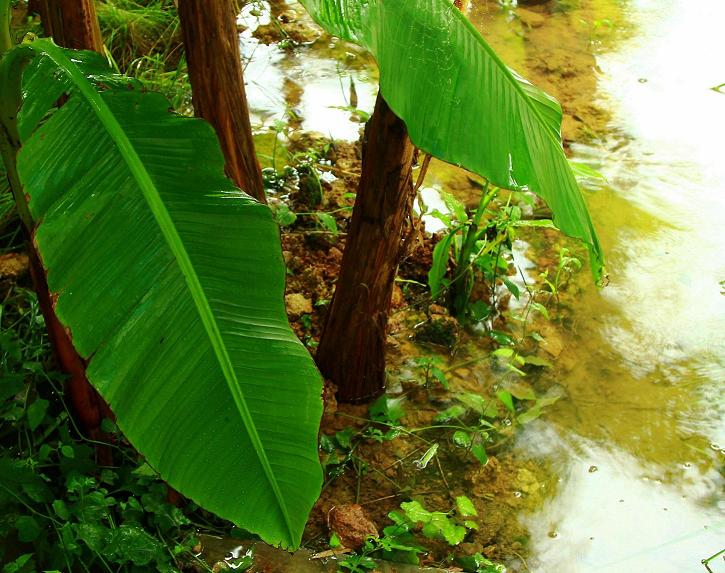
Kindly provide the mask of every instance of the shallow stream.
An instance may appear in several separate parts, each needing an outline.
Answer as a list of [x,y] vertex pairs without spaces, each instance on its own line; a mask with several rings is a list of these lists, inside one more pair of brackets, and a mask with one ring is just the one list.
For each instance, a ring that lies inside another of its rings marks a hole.
[[[587,200],[608,257],[609,285],[598,290],[582,272],[580,296],[571,302],[573,319],[555,335],[558,349],[551,381],[563,387],[566,396],[517,438],[516,449],[521,458],[545,459],[558,478],[556,492],[539,507],[518,516],[531,533],[528,569],[532,572],[678,573],[706,571],[700,561],[725,548],[725,299],[720,282],[725,280],[725,93],[710,89],[725,82],[722,0],[554,0],[525,9],[482,0],[469,0],[468,15],[511,66],[561,99],[567,115],[563,131],[575,158],[601,171],[609,183],[587,190]],[[337,42],[304,58],[246,40],[247,73],[252,110],[258,123],[269,126],[291,109],[305,129],[344,139],[357,138],[361,124],[350,121],[350,77],[354,78],[359,108],[370,111],[374,101],[376,73],[364,55]],[[710,562],[712,572],[725,572],[723,558]],[[277,2],[277,6],[302,14],[299,4]]]

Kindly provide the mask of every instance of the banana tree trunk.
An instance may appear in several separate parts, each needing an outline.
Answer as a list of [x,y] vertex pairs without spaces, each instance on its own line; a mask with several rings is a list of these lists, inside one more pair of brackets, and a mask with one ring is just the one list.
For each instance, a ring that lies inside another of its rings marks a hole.
[[266,203],[260,167],[255,152],[242,71],[235,11],[233,0],[179,0],[178,7],[192,89],[193,103],[196,115],[205,119],[214,126],[225,156],[227,175],[242,189],[260,201]]
[[39,7],[42,23],[46,36],[51,36],[58,45],[69,48],[91,50],[99,52],[103,52],[103,42],[93,0],[40,0]]
[[338,386],[338,400],[345,402],[359,402],[368,400],[383,392],[385,383],[385,353],[388,319],[394,282],[402,252],[402,234],[413,200],[412,167],[414,152],[405,124],[392,111],[379,94],[374,112],[366,130],[361,178],[336,289],[316,357],[317,364],[324,375]]

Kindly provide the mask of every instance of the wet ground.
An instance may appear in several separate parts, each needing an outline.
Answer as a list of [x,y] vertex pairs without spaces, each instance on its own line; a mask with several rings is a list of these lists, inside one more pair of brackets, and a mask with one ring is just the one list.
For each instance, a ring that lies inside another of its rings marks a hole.
[[[526,558],[510,560],[511,569],[544,573],[705,571],[700,561],[725,547],[725,453],[725,300],[720,282],[725,280],[725,161],[721,160],[725,130],[725,96],[712,88],[725,82],[725,73],[716,55],[725,53],[720,27],[725,18],[725,5],[719,0],[557,0],[523,8],[507,2],[469,0],[466,13],[512,67],[562,101],[565,114],[563,135],[573,157],[603,172],[608,184],[591,184],[586,197],[608,257],[609,286],[598,290],[582,272],[555,328],[548,332],[555,367],[536,381],[537,388],[559,391],[564,397],[517,435],[514,446],[491,471],[511,478],[500,486],[500,516],[491,518],[492,536],[509,549],[525,548]],[[308,50],[285,51],[255,39],[249,30],[244,37],[250,104],[260,129],[289,118],[296,127],[336,139],[355,140],[361,129],[349,107],[371,111],[375,93],[375,71],[367,55],[312,31],[297,3],[277,1],[273,7],[280,19],[299,23],[300,40],[313,43]],[[437,164],[425,182],[431,190],[446,189],[469,201],[480,187],[463,172]],[[487,367],[476,365],[455,372],[455,384],[470,389],[491,375]],[[521,265],[543,253],[521,244]],[[725,571],[725,561],[710,562],[711,571]],[[279,33],[270,20],[262,22],[272,36]],[[400,353],[417,352],[402,339]],[[483,486],[478,501],[490,510]],[[242,22],[248,25],[256,17],[248,11]]]

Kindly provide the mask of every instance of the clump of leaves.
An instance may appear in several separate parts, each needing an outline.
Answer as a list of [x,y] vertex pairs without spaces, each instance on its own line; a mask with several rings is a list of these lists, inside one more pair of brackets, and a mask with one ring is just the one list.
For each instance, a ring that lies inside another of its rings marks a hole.
[[449,389],[448,379],[444,370],[442,367],[444,363],[443,359],[437,356],[421,356],[414,359],[415,368],[421,376],[422,381],[426,387],[436,383],[440,384],[445,390]]
[[[83,438],[73,423],[63,399],[63,376],[53,370],[44,322],[34,293],[14,287],[0,307],[0,439],[3,453],[0,457],[0,540],[0,561],[6,563],[2,573],[24,573],[39,570],[71,571],[148,572],[174,573],[182,562],[197,561],[193,549],[198,542],[195,536],[197,527],[191,520],[192,504],[186,513],[168,502],[166,486],[123,440],[112,422],[104,421],[103,429],[112,436],[112,443],[100,444]],[[111,449],[114,463],[101,466],[95,459],[96,447]]]
[[[419,501],[403,502],[400,507],[401,511],[394,511],[387,514],[393,523],[383,529],[382,535],[378,538],[369,537],[360,552],[349,556],[339,563],[338,572],[349,573],[365,573],[377,569],[376,558],[403,563],[419,565],[421,555],[428,551],[419,541],[420,537],[445,542],[454,547],[460,544],[470,531],[478,529],[477,523],[472,519],[478,516],[475,506],[467,496],[458,496],[455,501],[455,507],[449,512],[428,511]],[[505,573],[505,568],[486,559],[479,554],[455,560],[467,571],[473,573]],[[334,548],[340,545],[334,535],[329,544]]]
[[506,573],[506,568],[503,564],[498,564],[486,558],[481,553],[476,553],[475,555],[457,559],[457,563],[467,572],[472,573]]
[[405,526],[409,530],[419,531],[425,537],[444,541],[453,546],[459,545],[465,538],[469,531],[478,529],[478,525],[470,518],[478,515],[472,500],[465,496],[458,496],[456,500],[456,508],[448,512],[429,511],[418,501],[405,502],[400,505],[402,512],[391,512],[389,516],[397,526]]

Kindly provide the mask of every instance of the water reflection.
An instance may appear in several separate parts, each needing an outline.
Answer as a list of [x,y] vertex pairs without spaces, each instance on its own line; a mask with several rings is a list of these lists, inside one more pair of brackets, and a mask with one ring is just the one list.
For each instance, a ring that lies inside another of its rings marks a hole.
[[[316,43],[314,49],[302,48],[286,51],[275,44],[266,45],[253,36],[257,27],[270,25],[269,2],[247,3],[239,17],[239,22],[245,29],[240,36],[240,45],[245,67],[245,78],[250,110],[256,128],[271,127],[275,121],[299,121],[298,127],[306,131],[318,132],[333,139],[352,141],[359,139],[361,123],[351,118],[351,106],[357,98],[357,108],[371,113],[377,92],[377,79],[369,57],[363,52],[336,39],[327,37],[318,31],[321,41],[327,42],[326,47]],[[310,23],[303,8],[295,2],[288,2],[287,6],[301,22]],[[351,79],[354,83],[355,96],[351,96]]]
[[[532,532],[531,570],[569,572],[702,571],[699,561],[725,545],[725,508],[720,445],[725,437],[723,386],[725,379],[725,301],[718,284],[724,277],[725,164],[720,157],[725,123],[725,98],[707,88],[722,82],[709,54],[723,53],[723,41],[715,29],[725,16],[725,4],[715,1],[691,2],[638,0],[629,9],[635,33],[617,49],[598,56],[602,102],[613,114],[608,134],[599,145],[574,146],[575,155],[604,172],[611,186],[587,197],[609,256],[611,286],[601,291],[586,287],[573,311],[574,325],[564,336],[565,349],[558,363],[557,381],[566,387],[570,400],[560,401],[544,424],[522,436],[518,443],[532,455],[542,447],[542,435],[555,446],[549,449],[563,481],[556,497],[537,513],[524,517]],[[713,571],[725,571],[725,566],[713,562]]]

